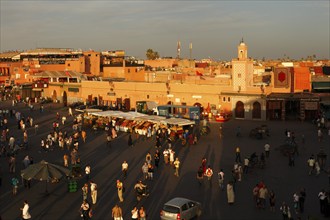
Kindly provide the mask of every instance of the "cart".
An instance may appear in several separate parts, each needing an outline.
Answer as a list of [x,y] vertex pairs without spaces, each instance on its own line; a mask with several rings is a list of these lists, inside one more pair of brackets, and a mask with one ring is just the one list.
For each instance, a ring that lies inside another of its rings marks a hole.
[[72,165],[70,169],[70,176],[68,178],[68,192],[77,192],[78,188],[78,185],[77,180],[81,178],[82,177],[82,173],[81,166],[80,164],[75,164],[77,165]]
[[255,128],[251,130],[249,136],[253,138],[259,139],[263,139],[266,136],[270,136],[268,127],[266,126],[268,125],[262,125],[259,127]]

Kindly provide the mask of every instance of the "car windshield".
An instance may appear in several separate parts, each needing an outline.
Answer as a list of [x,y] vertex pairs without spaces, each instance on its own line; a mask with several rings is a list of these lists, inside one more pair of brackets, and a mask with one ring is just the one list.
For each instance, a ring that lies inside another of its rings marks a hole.
[[167,212],[174,213],[180,213],[180,209],[177,207],[172,206],[168,205],[164,205],[163,210]]

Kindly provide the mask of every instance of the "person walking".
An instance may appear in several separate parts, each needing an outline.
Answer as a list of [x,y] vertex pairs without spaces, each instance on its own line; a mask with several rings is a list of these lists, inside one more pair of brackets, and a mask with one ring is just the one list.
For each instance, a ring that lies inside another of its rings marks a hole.
[[112,138],[110,134],[107,134],[106,139],[106,144],[107,148],[111,148],[111,142]]
[[171,149],[169,151],[170,165],[174,165],[173,164],[175,160],[175,151]]
[[236,157],[235,158],[235,162],[238,163],[238,162],[241,163],[241,161],[240,148],[238,147],[236,147],[235,151]]
[[148,166],[147,162],[145,162],[142,167],[141,169],[143,174],[144,180],[148,179]]
[[12,189],[12,193],[15,197],[16,194],[17,196],[18,186],[19,181],[17,177],[13,177],[11,180],[11,183],[13,188]]
[[231,181],[229,181],[227,185],[227,200],[229,205],[235,204],[234,203],[235,199],[235,195],[233,186],[233,182]]
[[152,163],[148,164],[148,179],[152,181],[153,179],[154,168],[152,164],[150,164]]
[[323,134],[321,129],[319,128],[317,132],[318,140],[320,142],[321,142],[323,138]]
[[315,165],[314,165],[316,173],[315,175],[317,176],[321,173],[320,172],[321,169],[319,164],[318,161],[315,161]]
[[128,137],[128,145],[129,147],[133,147],[133,142],[131,132]]
[[201,186],[203,181],[204,175],[203,167],[201,166],[200,166],[197,172],[197,178],[199,185],[200,186]]
[[170,150],[166,149],[163,151],[164,161],[167,166],[169,163],[169,151]]
[[207,159],[204,157],[203,156],[201,163],[203,170],[204,174],[205,174],[207,167]]
[[179,177],[179,172],[180,162],[178,156],[173,163],[174,167],[175,167],[175,171],[174,175],[178,177]]
[[295,213],[298,214],[299,212],[299,196],[297,192],[296,191],[293,195],[293,201]]
[[266,207],[266,198],[268,195],[268,190],[265,185],[261,185],[263,186],[259,188],[258,198],[259,200],[259,208],[265,209]]
[[243,170],[241,164],[238,164],[237,169],[237,178],[239,182],[242,181]]
[[320,204],[320,213],[322,214],[326,214],[327,202],[327,195],[324,189],[323,189],[319,192],[318,196]]
[[122,217],[122,211],[121,207],[117,206],[119,205],[117,203],[112,209],[112,216],[114,220],[120,220],[124,219]]
[[271,212],[275,212],[275,205],[276,199],[275,194],[273,190],[270,190],[269,194],[269,198],[270,210]]
[[30,208],[27,200],[25,200],[24,203],[23,208],[21,208],[22,214],[22,219],[30,219],[32,218],[30,213],[29,210]]
[[158,149],[155,151],[154,158],[155,167],[158,168],[160,159],[160,154]]
[[83,200],[83,202],[80,208],[81,216],[83,220],[87,220],[90,219],[89,215],[90,207],[89,202],[88,204],[87,200]]
[[85,175],[86,181],[87,183],[90,179],[91,168],[89,164],[87,164],[85,168]]
[[68,115],[71,116],[73,116],[72,109],[70,106],[68,110]]
[[69,165],[69,157],[67,153],[66,152],[63,156],[64,167],[68,167]]
[[256,184],[252,191],[253,195],[253,199],[255,203],[255,206],[258,207],[259,207],[259,191],[260,187],[259,189],[259,184]]
[[282,213],[283,220],[289,220],[291,218],[291,214],[289,206],[284,202],[283,202],[280,208],[280,209]]
[[62,125],[65,125],[66,119],[66,117],[64,116],[62,116]]
[[210,164],[206,170],[205,174],[209,183],[210,188],[212,185],[212,181],[213,171],[211,167],[210,168]]
[[15,173],[16,171],[16,157],[13,155],[12,154],[9,158],[9,173]]
[[250,162],[248,157],[245,157],[244,160],[244,165],[243,172],[244,174],[248,174],[249,168],[249,162]]
[[90,182],[90,186],[91,194],[92,204],[96,204],[97,200],[97,184],[91,181]]
[[309,175],[310,175],[314,172],[315,166],[315,161],[313,153],[310,158],[309,158],[307,162],[309,167]]
[[136,206],[135,206],[131,212],[131,219],[134,220],[138,220],[139,216],[139,211]]
[[117,180],[117,184],[116,185],[117,189],[118,197],[120,201],[121,202],[123,202],[124,201],[123,196],[123,187],[124,189],[123,183],[119,180]]
[[128,168],[128,164],[126,160],[122,163],[122,168],[123,178],[126,179],[127,175]]
[[147,154],[145,160],[147,163],[148,164],[150,164],[152,160],[152,158],[150,152],[147,152]]
[[270,152],[270,144],[268,142],[264,145],[264,149],[266,157],[267,158],[269,158]]
[[218,178],[219,186],[222,191],[224,190],[224,175],[225,175],[222,168],[221,170],[220,168],[220,172],[218,174]]
[[265,166],[265,155],[263,151],[260,156],[260,167],[262,170]]
[[141,206],[139,210],[139,220],[146,220],[146,212],[143,206]]
[[86,200],[87,200],[88,194],[88,185],[86,182],[82,188],[83,201]]
[[87,134],[85,130],[82,130],[81,132],[81,136],[84,143],[86,143]]
[[304,205],[306,197],[306,192],[305,188],[302,187],[300,190],[299,199],[299,209],[300,213],[304,213]]

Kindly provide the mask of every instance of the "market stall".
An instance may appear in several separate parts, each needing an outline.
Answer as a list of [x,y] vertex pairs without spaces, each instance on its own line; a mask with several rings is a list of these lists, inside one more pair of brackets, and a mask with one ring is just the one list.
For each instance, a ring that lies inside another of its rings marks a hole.
[[106,127],[106,124],[110,123],[115,127],[116,131],[131,132],[132,131],[141,135],[153,134],[155,128],[161,127],[172,128],[175,134],[183,133],[183,126],[195,125],[195,122],[187,119],[177,118],[168,118],[160,116],[152,115],[147,115],[136,112],[107,111],[102,111],[100,112],[92,112],[88,113],[88,117],[92,120],[97,120],[93,124],[99,127]]

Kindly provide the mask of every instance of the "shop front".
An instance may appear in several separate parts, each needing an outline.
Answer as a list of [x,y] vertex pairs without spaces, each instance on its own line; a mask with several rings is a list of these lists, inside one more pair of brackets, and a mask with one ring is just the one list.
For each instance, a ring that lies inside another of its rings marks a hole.
[[267,103],[267,119],[270,120],[312,120],[318,115],[319,111],[319,106],[320,98],[316,94],[310,93],[271,93],[266,97]]

